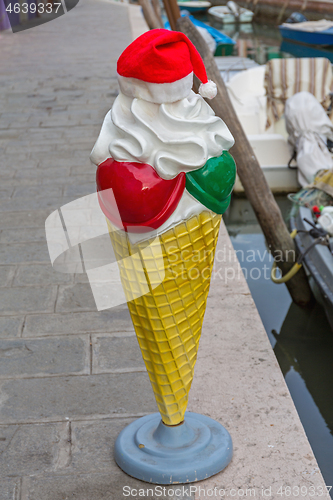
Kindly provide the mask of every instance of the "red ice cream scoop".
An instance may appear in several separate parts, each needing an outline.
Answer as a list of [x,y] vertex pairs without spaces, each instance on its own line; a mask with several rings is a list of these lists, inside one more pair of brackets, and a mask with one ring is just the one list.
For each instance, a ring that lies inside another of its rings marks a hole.
[[151,165],[142,163],[130,162],[120,162],[110,158],[98,166],[96,177],[99,201],[102,210],[108,219],[117,226],[139,233],[159,228],[172,214],[176,208],[181,198],[185,188],[186,178],[185,173],[181,172],[174,179],[168,180],[162,179]]

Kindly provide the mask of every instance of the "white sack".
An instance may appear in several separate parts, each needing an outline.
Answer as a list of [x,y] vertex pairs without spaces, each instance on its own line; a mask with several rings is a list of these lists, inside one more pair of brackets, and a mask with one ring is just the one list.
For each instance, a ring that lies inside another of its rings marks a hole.
[[285,110],[285,117],[286,127],[289,135],[288,141],[297,153],[298,180],[302,187],[311,183],[318,170],[323,169],[333,169],[333,161],[332,156],[327,148],[327,138],[333,141],[333,125],[322,106],[312,94],[304,91],[295,94],[286,101]]

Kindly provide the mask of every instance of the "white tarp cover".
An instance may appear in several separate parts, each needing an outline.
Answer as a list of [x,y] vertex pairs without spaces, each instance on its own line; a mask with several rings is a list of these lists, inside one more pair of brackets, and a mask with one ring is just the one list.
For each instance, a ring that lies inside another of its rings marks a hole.
[[282,26],[287,28],[309,32],[320,32],[333,28],[333,21],[322,19],[323,20],[315,21],[309,21],[298,23],[283,23]]
[[295,94],[286,101],[285,110],[285,117],[286,127],[289,135],[288,141],[297,153],[298,180],[302,187],[311,183],[317,171],[321,169],[333,169],[333,163],[332,156],[327,148],[327,138],[333,141],[333,125],[322,106],[311,93],[303,91]]

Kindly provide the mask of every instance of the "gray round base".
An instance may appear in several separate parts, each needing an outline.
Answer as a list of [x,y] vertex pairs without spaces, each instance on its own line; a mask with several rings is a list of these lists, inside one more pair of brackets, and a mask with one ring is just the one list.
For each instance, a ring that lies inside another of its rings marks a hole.
[[205,479],[223,470],[229,463],[232,457],[232,440],[227,430],[220,424],[209,417],[194,413],[186,412],[184,422],[177,426],[168,426],[162,423],[159,413],[146,416],[135,421],[122,430],[116,441],[115,448],[115,459],[119,467],[130,476],[151,483],[160,484],[189,483]]

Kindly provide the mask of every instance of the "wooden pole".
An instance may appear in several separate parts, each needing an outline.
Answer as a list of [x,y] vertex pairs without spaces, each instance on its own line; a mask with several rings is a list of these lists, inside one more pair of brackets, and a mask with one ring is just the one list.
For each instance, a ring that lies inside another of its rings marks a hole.
[[161,8],[159,0],[152,0],[152,6],[157,20],[158,20],[160,29],[161,28],[164,28],[163,19],[162,21],[161,12]]
[[180,9],[177,3],[177,0],[164,0],[166,1],[170,4],[171,10],[176,24],[177,22],[177,20],[181,17],[180,10]]
[[150,0],[139,0],[139,2],[141,6],[143,11],[144,17],[148,25],[149,29],[157,29],[161,27],[159,23],[159,21],[156,16]]
[[164,7],[172,30],[176,30],[176,25],[177,19],[181,18],[180,14],[180,10],[176,0],[163,0]]
[[[216,115],[224,120],[236,140],[231,152],[236,162],[238,174],[248,198],[254,210],[271,252],[283,274],[290,270],[296,259],[296,250],[294,242],[290,236],[280,210],[268,185],[266,179],[243,129],[234,110],[224,83],[219,71],[206,43],[188,17],[180,17],[176,23],[177,30],[183,32],[197,48],[204,62],[208,78],[216,83],[218,90],[218,96],[209,102]],[[286,284],[292,298],[295,303],[301,306],[306,306],[311,302],[313,297],[304,269],[302,267],[299,272]]]

